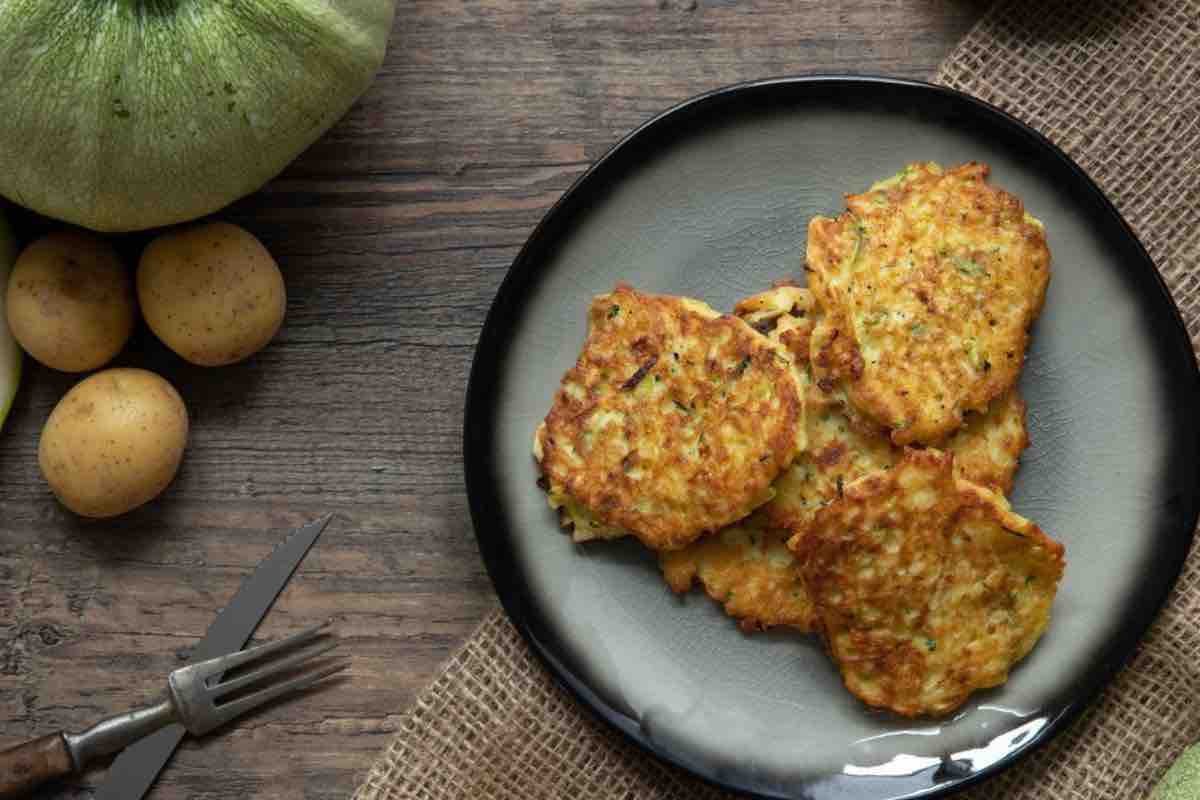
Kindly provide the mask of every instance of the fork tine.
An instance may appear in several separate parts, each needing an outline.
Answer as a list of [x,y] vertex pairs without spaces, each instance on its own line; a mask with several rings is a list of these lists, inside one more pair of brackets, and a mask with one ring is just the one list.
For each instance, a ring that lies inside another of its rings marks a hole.
[[298,665],[327,653],[337,647],[339,643],[334,641],[314,649],[305,650],[280,659],[269,661],[264,665],[247,674],[228,681],[223,681],[210,688],[211,696],[215,698],[223,696],[240,688],[250,685],[270,676],[286,671]]
[[305,689],[322,680],[344,669],[349,665],[349,661],[343,661],[309,672],[277,685],[266,688],[216,708],[219,724],[223,724],[262,704],[286,694]]
[[294,647],[318,637],[332,622],[327,621],[321,624],[284,638],[246,649],[207,661],[198,666],[202,667],[202,675],[206,679],[275,652]]

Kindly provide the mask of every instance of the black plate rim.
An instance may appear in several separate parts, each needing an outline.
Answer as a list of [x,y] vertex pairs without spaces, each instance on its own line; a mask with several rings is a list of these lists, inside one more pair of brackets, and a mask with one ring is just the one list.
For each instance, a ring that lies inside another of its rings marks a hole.
[[[500,505],[490,493],[489,467],[492,455],[482,377],[496,361],[499,340],[494,331],[508,308],[519,280],[538,268],[529,259],[559,218],[586,200],[586,188],[652,130],[744,93],[836,85],[849,91],[870,87],[889,86],[922,92],[953,103],[1023,139],[1068,171],[1101,211],[1117,225],[1135,259],[1128,261],[1126,269],[1147,270],[1172,316],[1172,347],[1187,355],[1188,374],[1178,380],[1189,387],[1193,407],[1200,406],[1200,367],[1182,316],[1161,273],[1127,221],[1087,172],[1043,134],[1000,108],[964,92],[923,81],[879,75],[839,74],[811,74],[773,77],[728,85],[691,97],[650,118],[625,135],[568,187],[537,224],[506,272],[482,326],[468,379],[463,423],[463,464],[471,521],[486,570],[508,618],[557,683],[601,721],[648,754],[685,771],[712,786],[762,800],[793,800],[790,796],[728,782],[658,746],[642,735],[636,722],[598,696],[555,654],[547,625],[507,556],[509,531],[497,537],[495,508]],[[1090,705],[1133,655],[1173,590],[1192,545],[1200,515],[1200,488],[1198,484],[1185,499],[1184,527],[1155,560],[1167,578],[1137,604],[1134,625],[1112,641],[1066,703],[1046,711],[1047,724],[1013,750],[988,766],[909,796],[914,800],[932,800],[949,797],[1011,768],[1057,736]],[[1200,452],[1200,430],[1197,426],[1195,446]]]

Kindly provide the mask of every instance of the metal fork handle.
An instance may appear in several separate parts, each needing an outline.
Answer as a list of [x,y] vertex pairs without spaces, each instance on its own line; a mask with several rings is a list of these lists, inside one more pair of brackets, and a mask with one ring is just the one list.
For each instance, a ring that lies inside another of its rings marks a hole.
[[104,719],[79,734],[65,734],[66,743],[76,770],[80,770],[93,759],[119,751],[138,740],[177,720],[176,708],[168,696],[152,706],[131,711]]
[[168,697],[153,706],[110,717],[77,734],[60,732],[29,741],[0,753],[0,800],[10,800],[24,796],[46,781],[79,771],[91,760],[117,751],[175,721],[177,717],[174,705]]

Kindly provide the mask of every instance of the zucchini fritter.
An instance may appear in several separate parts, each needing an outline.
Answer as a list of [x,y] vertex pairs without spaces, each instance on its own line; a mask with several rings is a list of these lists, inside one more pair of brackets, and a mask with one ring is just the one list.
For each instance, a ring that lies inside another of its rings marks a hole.
[[789,530],[772,527],[761,510],[743,521],[703,538],[681,550],[659,553],[659,563],[666,581],[675,592],[687,592],[695,580],[699,580],[711,598],[722,604],[728,614],[739,620],[741,628],[748,632],[784,624],[808,632],[814,629],[815,620],[812,604],[803,585],[798,564],[786,544],[792,534]]
[[621,284],[611,293],[594,298],[589,314],[589,333],[576,365],[565,374],[550,411],[534,438],[534,453],[542,468],[551,504],[579,541],[633,534],[654,551],[681,548],[705,533],[742,519],[772,497],[771,483],[804,446],[804,407],[799,375],[785,349],[734,316],[722,315],[701,302],[685,298],[643,294]]
[[854,406],[888,429],[894,444],[935,443],[962,425],[965,411],[980,411],[1015,385],[1022,364],[1030,327],[1042,308],[1050,273],[1050,256],[1042,224],[1025,212],[1020,199],[987,184],[988,166],[972,162],[944,172],[936,163],[914,164],[864,193],[847,197],[848,211],[835,219],[817,217],[810,223],[806,262],[812,290],[825,316],[812,334],[811,356],[819,386],[830,392],[839,383]]
[[953,456],[938,450],[907,450],[895,468],[871,474],[846,487],[843,497],[819,511],[812,526],[788,542],[800,561],[805,584],[817,610],[820,630],[849,690],[868,704],[909,716],[947,713],[961,705],[972,691],[1004,683],[1011,667],[1031,650],[1049,622],[1050,609],[1064,568],[1064,549],[1031,522],[1011,512],[1004,498],[953,476]]
[[[887,430],[853,409],[839,389],[827,392],[815,385],[808,360],[814,320],[823,319],[808,290],[793,286],[780,286],[741,301],[734,312],[790,349],[805,384],[807,449],[776,479],[775,496],[764,508],[774,526],[799,530],[809,525],[818,509],[837,498],[845,485],[873,471],[891,468],[900,458],[903,450],[889,440]],[[938,445],[955,455],[955,475],[1005,494],[1010,492],[1022,451],[1028,446],[1024,404],[1015,387],[991,403],[985,414],[968,413],[965,425]]]
[[[675,592],[686,592],[696,579],[748,631],[784,624],[809,632],[813,626],[812,605],[790,552],[777,545],[810,524],[818,510],[841,495],[843,486],[871,472],[892,467],[903,454],[879,426],[846,408],[843,401],[813,385],[808,366],[808,343],[814,311],[811,293],[801,287],[782,285],[740,301],[734,312],[760,331],[784,344],[792,354],[806,386],[806,449],[774,483],[775,496],[755,515],[739,524],[702,538],[683,549],[660,555],[660,566],[667,582]],[[943,443],[956,456],[955,475],[1008,493],[1021,452],[1027,443],[1023,403],[1014,389],[994,402],[986,415],[969,414],[967,425]]]

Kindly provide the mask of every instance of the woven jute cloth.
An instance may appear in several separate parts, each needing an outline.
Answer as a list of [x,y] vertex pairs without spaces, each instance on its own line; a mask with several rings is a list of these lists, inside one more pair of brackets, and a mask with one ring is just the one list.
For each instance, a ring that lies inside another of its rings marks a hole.
[[[1012,3],[1001,1],[957,47],[936,74],[936,80],[995,104],[1047,134],[1100,183],[1145,244],[1173,292],[1195,346],[1200,336],[1200,0],[1028,0]],[[594,718],[555,684],[499,610],[490,615],[404,717],[400,730],[355,794],[355,800],[491,798],[496,800],[658,798],[674,800],[728,796],[673,768],[650,758]],[[964,795],[971,800],[1091,800],[1095,798],[1143,798],[1186,744],[1200,739],[1200,554],[1193,552],[1167,605],[1131,661],[1091,707],[1049,745],[1007,772]]]

